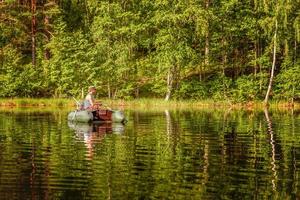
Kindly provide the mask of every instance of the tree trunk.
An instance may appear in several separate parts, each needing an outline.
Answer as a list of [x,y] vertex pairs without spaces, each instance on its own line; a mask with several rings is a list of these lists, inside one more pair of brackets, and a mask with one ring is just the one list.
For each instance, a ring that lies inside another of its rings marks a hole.
[[165,101],[168,101],[170,99],[173,88],[173,74],[172,69],[169,69],[167,76],[167,92],[165,97]]
[[227,53],[225,47],[226,49],[225,44],[225,39],[223,36],[221,41],[222,47],[222,72],[223,76],[225,76],[225,72],[227,60]]
[[[292,90],[292,96],[291,103],[293,107],[294,105],[295,91],[295,86],[293,83]],[[294,81],[293,82],[294,84]]]
[[257,40],[255,40],[254,45],[254,57],[255,61],[254,66],[254,76],[256,80],[257,72],[257,64],[258,52],[257,48],[258,50],[258,46],[257,42],[258,44]]
[[206,69],[209,65],[209,33],[207,30],[205,41],[205,56],[204,63]]
[[277,37],[277,20],[276,18],[275,25],[274,41],[273,50],[273,60],[271,72],[269,83],[267,91],[264,102],[265,105],[268,105],[269,96],[272,88],[272,85],[274,76],[274,72],[276,61],[276,55],[277,41],[276,43]]
[[[262,70],[262,66],[259,62],[258,64],[260,76],[259,74],[259,91],[261,94],[262,90],[263,81]],[[259,57],[263,54],[262,52],[262,48],[261,41],[262,40],[258,39],[258,57]]]
[[111,99],[111,90],[110,83],[107,84],[107,90],[108,88],[107,92],[108,90],[108,98]]
[[[204,62],[206,69],[209,64],[209,19],[207,19],[208,26],[207,29],[205,37],[205,55]],[[208,10],[210,5],[210,0],[206,0],[205,5],[206,10]]]
[[[49,17],[46,15],[44,18],[45,34],[47,43],[49,43],[51,38],[50,31],[48,30],[49,22]],[[50,59],[50,49],[48,48],[46,48],[44,54],[45,59],[48,60]]]
[[289,54],[289,45],[287,39],[285,39],[284,42],[284,57],[288,58]]
[[118,93],[118,89],[114,89],[116,90],[113,92],[112,98],[115,99],[116,99]]
[[297,58],[297,38],[295,37],[297,37],[295,34],[294,47],[294,53],[293,64],[295,65]]
[[223,48],[222,52],[223,50],[222,55],[222,80],[223,84],[222,82],[223,86],[223,95],[224,99],[226,97],[225,92],[225,71],[227,60],[227,54],[225,48],[225,40],[223,36],[222,38],[222,48]]
[[31,31],[32,47],[32,65],[35,66],[36,64],[36,32],[37,26],[36,28],[37,23],[35,22],[37,22],[36,17],[36,0],[31,0],[31,12],[32,16],[31,25]]

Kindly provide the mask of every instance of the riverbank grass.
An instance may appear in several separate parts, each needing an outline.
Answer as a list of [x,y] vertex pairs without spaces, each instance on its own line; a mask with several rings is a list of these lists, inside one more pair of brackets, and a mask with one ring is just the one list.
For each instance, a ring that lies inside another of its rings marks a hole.
[[[206,100],[202,100],[198,101],[194,100],[174,100],[166,101],[163,99],[159,99],[141,98],[143,99],[125,100],[121,100],[101,99],[98,101],[102,102],[104,107],[113,108],[141,108],[148,109],[146,108],[168,109],[172,108],[177,109],[186,109],[209,108],[222,108],[245,109],[262,109],[265,107],[262,101],[249,102],[235,102],[224,100],[225,101]],[[73,99],[57,98],[50,99],[43,98],[39,99],[33,98],[15,98],[11,99],[0,99],[0,106],[3,107],[62,107],[69,108],[76,107],[76,103]],[[271,101],[268,108],[275,109],[295,109],[300,110],[300,103],[291,104],[286,102]]]
[[70,99],[61,99],[63,98],[57,99],[48,99],[44,98],[40,99],[32,98],[15,98],[13,99],[0,99],[0,106],[5,107],[71,107],[75,105],[74,101]]

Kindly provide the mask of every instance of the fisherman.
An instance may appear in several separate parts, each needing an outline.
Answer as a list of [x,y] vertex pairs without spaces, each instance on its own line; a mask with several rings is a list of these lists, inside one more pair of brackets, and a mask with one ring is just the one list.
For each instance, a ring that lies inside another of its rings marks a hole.
[[94,95],[95,95],[97,91],[96,90],[95,86],[90,86],[88,90],[88,94],[86,96],[84,101],[83,106],[84,109],[95,110],[99,109],[101,105],[101,103],[95,101]]

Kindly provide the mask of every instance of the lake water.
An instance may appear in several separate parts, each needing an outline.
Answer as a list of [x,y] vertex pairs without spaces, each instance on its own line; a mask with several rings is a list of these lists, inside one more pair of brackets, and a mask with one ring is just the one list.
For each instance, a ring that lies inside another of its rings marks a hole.
[[60,110],[52,111],[17,110],[7,111],[0,111],[0,199],[300,199],[300,114],[292,111],[279,112],[272,111],[266,112],[240,111],[211,109],[194,111],[167,110],[155,111],[141,111],[125,110],[128,122],[125,126],[118,124],[103,124],[99,125],[77,124],[67,123],[67,111]]

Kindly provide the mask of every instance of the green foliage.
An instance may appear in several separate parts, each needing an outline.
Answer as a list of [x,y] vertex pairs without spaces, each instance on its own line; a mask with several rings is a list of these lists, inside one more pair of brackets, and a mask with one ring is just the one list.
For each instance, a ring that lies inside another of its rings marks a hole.
[[[234,90],[233,91],[233,96],[235,100],[242,101],[251,101],[259,99],[262,97],[262,90],[260,89],[260,85],[259,81],[256,81],[254,75],[250,74],[252,75],[245,76],[247,75],[241,76],[236,80],[235,84],[236,86]],[[265,80],[267,80],[266,77]]]
[[0,89],[0,97],[28,96],[33,97],[61,97],[71,95],[78,96],[90,85],[97,85],[100,97],[129,99],[141,97],[156,97],[163,98],[168,93],[175,99],[204,99],[244,101],[262,99],[265,92],[272,60],[273,37],[275,28],[274,23],[278,22],[276,76],[272,98],[285,99],[298,98],[299,90],[298,76],[299,60],[299,12],[300,6],[299,1],[270,1],[258,0],[251,2],[233,0],[203,1],[194,0],[186,1],[180,0],[172,1],[158,0],[154,1],[118,0],[86,1],[64,0],[58,2],[47,0],[38,3],[36,14],[36,66],[32,66],[32,11],[29,3],[20,7],[18,1],[6,1],[1,4],[0,27],[0,83],[6,86]]
[[178,99],[182,99],[203,100],[208,98],[209,97],[209,93],[207,85],[203,82],[199,82],[199,80],[197,79],[194,79],[190,80],[186,80],[181,82],[180,87],[177,91],[175,95],[176,98]]
[[4,87],[1,87],[0,92],[1,97],[10,97],[15,96],[18,94],[18,90],[21,89],[23,81],[21,75],[23,71],[20,60],[21,60],[21,55],[15,49],[10,46],[6,46],[6,47],[2,49],[2,53],[1,57],[2,63],[0,73],[0,84]]
[[278,76],[276,80],[275,96],[279,99],[283,99],[285,100],[292,101],[295,99],[299,99],[300,97],[300,62],[294,64],[288,61],[284,64],[286,64],[286,66]]
[[230,98],[230,89],[232,84],[232,80],[229,78],[221,74],[217,74],[217,75],[212,77],[208,83],[209,93],[212,98],[216,100],[226,100]]
[[47,69],[47,75],[49,80],[48,87],[54,92],[54,96],[61,97],[62,95],[66,95],[70,94],[75,95],[79,95],[81,92],[81,90],[86,88],[90,85],[97,85],[96,81],[93,81],[96,75],[94,65],[95,67],[96,60],[95,62],[96,57],[93,50],[92,51],[92,46],[82,33],[80,32],[69,33],[65,31],[65,25],[62,23],[58,25],[56,34],[60,37],[53,37],[46,47],[51,51],[51,56],[50,60],[43,63]]

